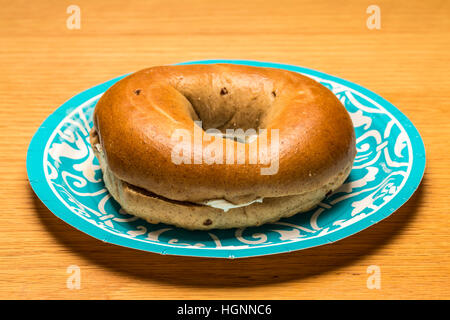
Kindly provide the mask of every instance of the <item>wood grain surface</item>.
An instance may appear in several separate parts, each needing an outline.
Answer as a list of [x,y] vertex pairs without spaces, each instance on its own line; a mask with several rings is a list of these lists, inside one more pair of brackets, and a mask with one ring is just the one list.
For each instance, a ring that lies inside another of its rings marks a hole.
[[[132,0],[14,1],[0,0],[0,299],[49,299],[192,299],[196,298],[237,299],[263,298],[274,299],[340,299],[347,298],[394,299],[450,298],[449,165],[450,115],[450,1],[298,1],[233,1],[136,1]],[[34,194],[29,185],[25,164],[27,148],[32,136],[44,119],[66,100],[83,90],[117,76],[149,66],[212,58],[250,59],[285,63],[309,67],[355,82],[385,97],[409,117],[421,133],[426,146],[427,166],[421,186],[411,199],[392,216],[364,231],[336,243],[303,251],[264,257],[230,260],[162,256],[103,243],[80,232],[55,217]],[[81,10],[81,30],[69,30],[66,26],[67,6],[77,4]],[[366,8],[373,3],[381,8],[381,30],[368,30]],[[67,268],[72,264],[81,268],[81,289],[67,289]],[[381,271],[381,289],[368,289],[366,285],[369,265],[379,266]]]

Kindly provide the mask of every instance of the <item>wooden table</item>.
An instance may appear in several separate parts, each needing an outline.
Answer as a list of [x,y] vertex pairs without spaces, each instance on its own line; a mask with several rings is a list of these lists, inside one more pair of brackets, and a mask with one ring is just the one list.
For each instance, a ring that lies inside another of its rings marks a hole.
[[[0,198],[0,298],[78,299],[83,298],[191,299],[195,298],[238,299],[243,298],[310,299],[327,298],[421,298],[450,298],[449,165],[450,109],[450,1],[375,1],[381,11],[381,30],[371,30],[366,27],[368,1],[223,1],[114,1],[12,1],[0,0]],[[106,244],[77,231],[54,216],[33,193],[27,179],[25,164],[27,148],[32,135],[47,116],[67,99],[85,89],[114,77],[149,66],[212,58],[248,59],[279,62],[309,67],[353,81],[378,93],[402,110],[418,128],[424,140],[427,153],[427,169],[420,188],[404,206],[389,218],[356,235],[333,244],[293,253],[237,260],[204,259],[158,255]],[[81,8],[81,30],[68,30],[66,20],[71,15],[65,12],[71,2]],[[71,290],[66,287],[67,268],[75,264],[81,269],[81,290]],[[368,289],[366,285],[369,265],[378,265],[381,271],[381,289]]]

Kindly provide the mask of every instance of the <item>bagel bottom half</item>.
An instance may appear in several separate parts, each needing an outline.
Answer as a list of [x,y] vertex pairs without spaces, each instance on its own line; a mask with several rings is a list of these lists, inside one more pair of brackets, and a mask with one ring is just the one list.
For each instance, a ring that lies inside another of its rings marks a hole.
[[312,209],[332,191],[340,187],[351,171],[352,163],[346,168],[335,176],[326,184],[313,191],[302,194],[278,197],[264,198],[262,202],[255,202],[246,206],[229,209],[228,211],[201,204],[173,200],[162,197],[143,189],[129,184],[121,180],[109,169],[102,150],[94,147],[94,152],[99,161],[105,185],[114,199],[119,203],[124,211],[128,213],[144,219],[152,224],[163,223],[168,224],[191,230],[199,230],[237,228],[256,226],[276,221],[282,218]]

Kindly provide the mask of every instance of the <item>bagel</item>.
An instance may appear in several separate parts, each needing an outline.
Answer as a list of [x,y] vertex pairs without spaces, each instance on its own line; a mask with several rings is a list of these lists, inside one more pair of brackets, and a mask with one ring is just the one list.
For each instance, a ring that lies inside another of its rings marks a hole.
[[127,213],[140,217],[151,223],[164,223],[195,230],[256,226],[309,210],[341,185],[350,173],[356,152],[354,130],[349,114],[334,94],[319,83],[298,73],[279,69],[227,64],[187,65],[153,67],[136,72],[117,82],[103,94],[95,107],[90,141],[101,168],[106,188]]

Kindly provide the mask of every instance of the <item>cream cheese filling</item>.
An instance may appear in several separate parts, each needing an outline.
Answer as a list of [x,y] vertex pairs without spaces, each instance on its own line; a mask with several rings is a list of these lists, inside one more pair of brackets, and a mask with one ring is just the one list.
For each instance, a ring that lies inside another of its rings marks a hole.
[[258,198],[256,199],[246,203],[238,204],[234,204],[224,199],[215,199],[209,200],[199,203],[200,204],[208,206],[215,208],[221,209],[225,212],[226,212],[231,209],[248,206],[254,203],[261,203],[263,202],[263,198]]

